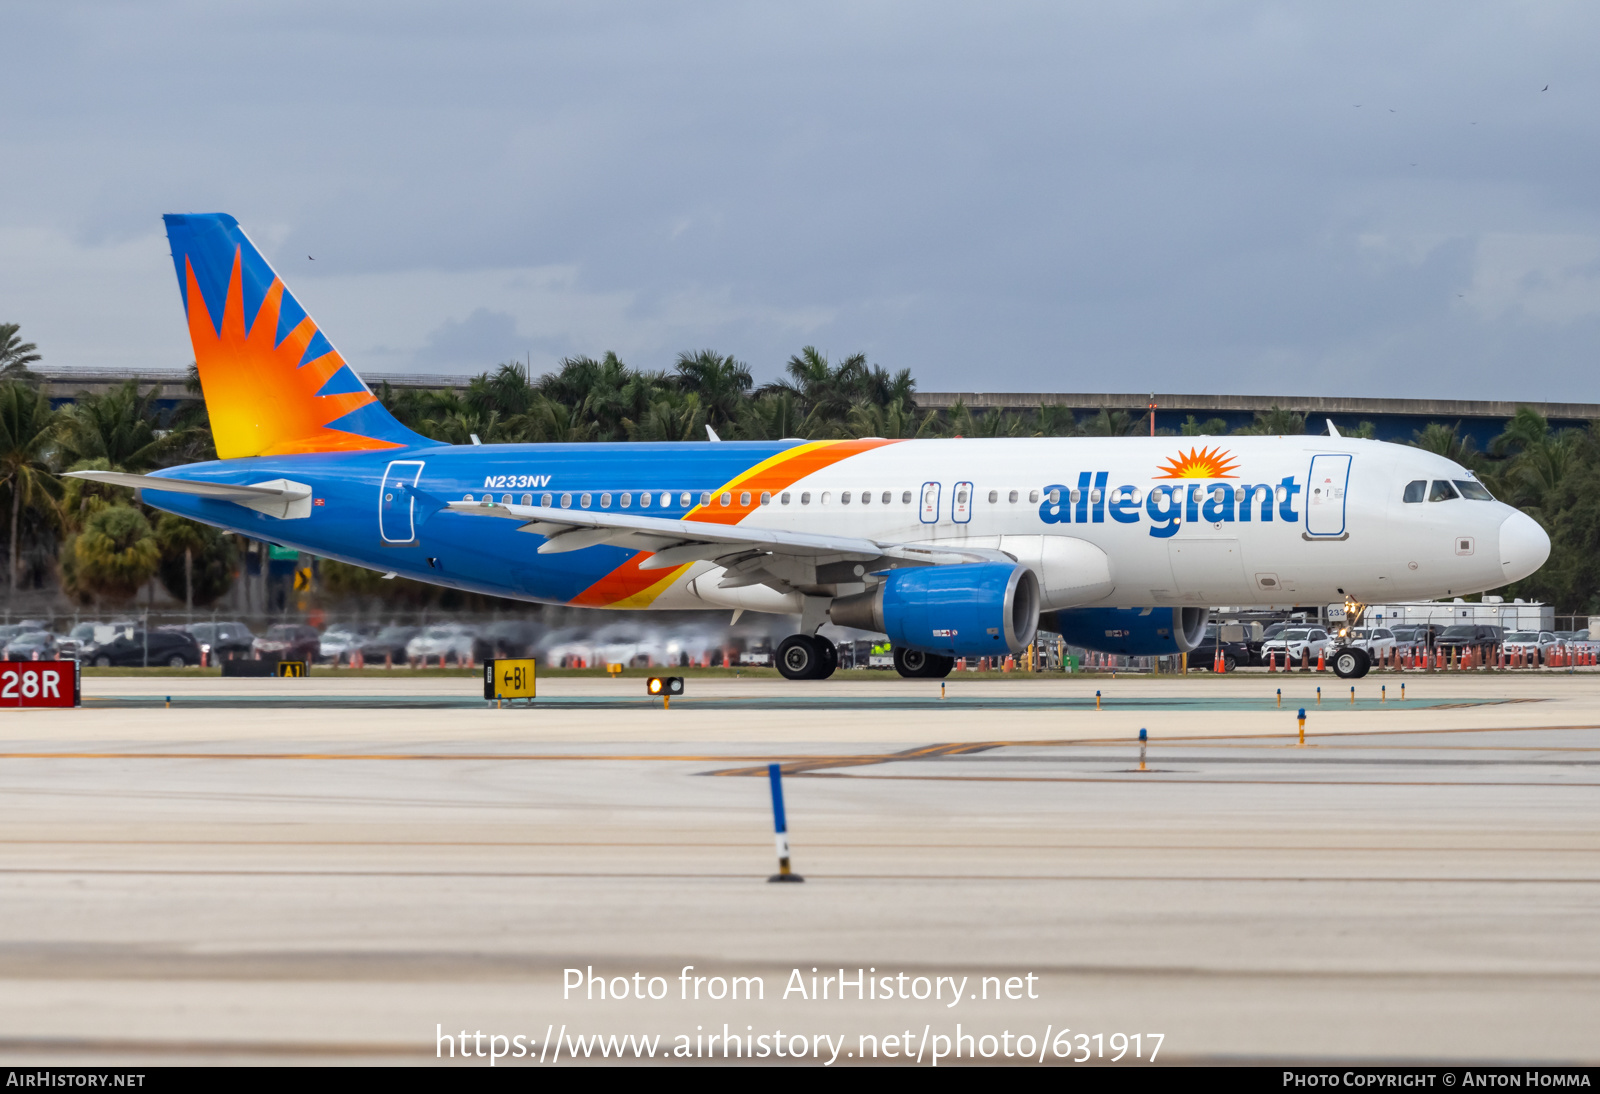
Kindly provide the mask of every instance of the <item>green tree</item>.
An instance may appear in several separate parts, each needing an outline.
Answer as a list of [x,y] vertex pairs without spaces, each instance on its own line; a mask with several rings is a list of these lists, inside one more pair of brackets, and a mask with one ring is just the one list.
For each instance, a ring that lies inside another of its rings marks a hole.
[[58,431],[59,419],[44,395],[18,380],[0,381],[0,485],[10,488],[9,565],[8,592],[14,597],[20,574],[20,533],[25,507],[36,506],[50,498],[59,487],[48,469],[48,459]]
[[1069,407],[1058,405],[1042,405],[1034,417],[1031,427],[1031,435],[1042,437],[1067,437],[1075,435],[1078,431],[1075,415]]
[[83,395],[66,411],[62,431],[62,446],[67,462],[103,459],[112,470],[142,472],[156,468],[167,451],[177,445],[181,439],[163,430],[162,414],[158,403],[160,386],[141,391],[137,380],[130,381],[100,395]]
[[1145,414],[1133,414],[1126,410],[1115,410],[1102,408],[1096,415],[1081,423],[1080,427],[1082,435],[1100,437],[1119,437],[1136,435],[1144,431],[1148,424],[1148,420]]
[[186,609],[212,603],[231,588],[237,567],[237,558],[232,537],[212,527],[168,513],[160,516],[154,531],[161,555],[158,573],[164,587],[175,597],[183,597]]
[[1229,431],[1226,419],[1216,417],[1203,421],[1199,421],[1194,414],[1189,414],[1185,423],[1180,428],[1180,435],[1187,436],[1222,436],[1227,435]]
[[1303,435],[1306,430],[1306,418],[1303,413],[1285,410],[1275,405],[1269,411],[1256,411],[1253,422],[1236,432],[1246,435],[1274,435],[1278,436]]
[[27,367],[42,360],[34,343],[21,341],[19,323],[0,323],[0,378],[28,379],[33,375]]
[[711,425],[720,430],[737,422],[754,383],[748,366],[731,356],[723,356],[707,348],[693,354],[685,352],[679,354],[675,368],[675,379],[681,390],[697,395]]
[[129,601],[155,573],[160,565],[161,549],[145,515],[134,508],[119,505],[106,508],[90,517],[82,533],[75,537],[72,547],[75,563],[75,579],[79,588],[100,598],[118,603]]
[[706,413],[697,393],[667,394],[651,403],[646,413],[636,422],[630,419],[624,422],[628,439],[636,441],[686,441],[706,439]]
[[885,407],[863,401],[852,407],[848,419],[848,430],[853,436],[898,439],[938,437],[940,424],[937,412],[931,410],[921,414],[903,398],[897,398]]

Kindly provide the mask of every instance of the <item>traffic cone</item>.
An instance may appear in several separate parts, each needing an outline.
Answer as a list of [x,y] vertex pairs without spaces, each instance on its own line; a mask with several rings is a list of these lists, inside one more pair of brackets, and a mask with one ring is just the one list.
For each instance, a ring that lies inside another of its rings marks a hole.
[[1224,662],[1219,646],[1214,654],[1213,669],[1214,674],[1222,674],[1224,671]]
[[1317,662],[1317,672],[1325,672],[1325,651],[1319,650]]
[[1268,673],[1271,674],[1276,672],[1275,653],[1268,653]]

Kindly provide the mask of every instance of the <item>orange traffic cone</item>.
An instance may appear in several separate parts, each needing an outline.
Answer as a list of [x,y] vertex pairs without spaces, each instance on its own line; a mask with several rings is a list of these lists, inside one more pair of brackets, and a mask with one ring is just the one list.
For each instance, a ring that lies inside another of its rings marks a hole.
[[1321,672],[1325,671],[1325,651],[1319,650],[1317,661],[1317,671]]

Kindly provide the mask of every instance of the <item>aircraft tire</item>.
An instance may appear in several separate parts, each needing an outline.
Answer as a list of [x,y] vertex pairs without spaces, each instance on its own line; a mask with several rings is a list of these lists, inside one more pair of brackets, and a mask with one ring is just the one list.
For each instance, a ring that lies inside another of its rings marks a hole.
[[1366,676],[1370,668],[1370,659],[1365,650],[1353,647],[1348,647],[1336,652],[1332,662],[1335,673],[1340,679],[1358,679]]
[[895,668],[903,678],[943,679],[953,670],[955,662],[954,658],[912,649],[894,648],[893,653]]
[[827,638],[819,634],[811,638],[818,651],[819,657],[817,670],[811,678],[820,680],[830,678],[838,667],[838,654],[837,647]]
[[795,634],[784,639],[776,652],[775,660],[781,675],[791,680],[819,679],[818,672],[824,663],[822,653],[812,635]]

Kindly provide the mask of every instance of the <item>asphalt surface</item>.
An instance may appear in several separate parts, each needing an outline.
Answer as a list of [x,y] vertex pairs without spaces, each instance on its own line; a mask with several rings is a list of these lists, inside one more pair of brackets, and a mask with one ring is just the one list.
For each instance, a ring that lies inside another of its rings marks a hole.
[[[1594,1061],[1600,999],[1600,674],[1424,675],[1369,677],[1356,690],[1328,675],[1028,680],[927,682],[698,680],[667,710],[640,697],[643,681],[548,680],[535,705],[486,708],[476,679],[409,679],[372,681],[89,678],[82,710],[6,712],[0,723],[0,1053],[5,1063],[434,1062],[464,1029],[474,1053],[521,1034],[527,1062],[566,1062],[590,1034],[658,1035],[657,1060],[682,1043],[703,1062],[710,1034],[800,1036],[834,1063],[931,1061],[943,1037],[994,1035],[998,1062],[1020,1033],[1056,1054],[1110,1059],[1121,1033],[1158,1061]],[[767,764],[782,763],[796,885],[777,885]],[[592,974],[663,999],[563,997],[568,977]],[[839,970],[888,980],[890,998],[837,998]],[[760,977],[762,999],[707,998],[733,977]],[[1308,708],[1304,748],[1294,715]]]

